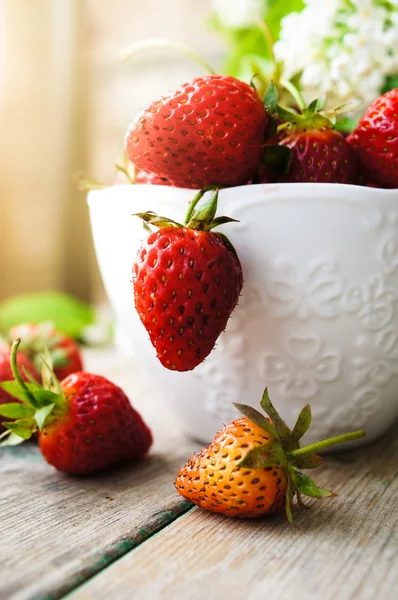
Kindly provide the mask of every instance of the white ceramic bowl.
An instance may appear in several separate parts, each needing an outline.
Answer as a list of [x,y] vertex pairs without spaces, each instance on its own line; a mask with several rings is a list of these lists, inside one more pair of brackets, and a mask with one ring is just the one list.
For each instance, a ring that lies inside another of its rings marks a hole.
[[176,412],[185,431],[204,442],[208,442],[224,423],[238,416],[232,402],[246,403],[258,407],[264,386],[268,386],[271,398],[289,424],[293,424],[300,409],[308,402],[313,410],[313,425],[306,437],[307,443],[329,435],[360,428],[366,428],[368,441],[380,436],[398,416],[398,190],[384,190],[345,185],[309,184],[256,185],[225,189],[220,192],[218,213],[237,218],[241,222],[222,226],[237,250],[243,267],[244,285],[242,297],[216,347],[203,364],[188,373],[171,372],[162,367],[134,308],[131,267],[140,242],[146,235],[141,221],[131,213],[152,210],[181,221],[193,191],[162,186],[117,186],[88,194],[95,249],[105,286],[117,318],[165,401]]

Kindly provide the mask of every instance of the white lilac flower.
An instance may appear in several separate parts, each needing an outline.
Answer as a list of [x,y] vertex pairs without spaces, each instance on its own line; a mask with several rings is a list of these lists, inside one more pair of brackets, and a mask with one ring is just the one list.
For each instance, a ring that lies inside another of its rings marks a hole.
[[253,25],[264,16],[264,0],[213,0],[213,10],[223,25],[229,28],[240,28],[249,27]]
[[305,96],[310,99],[321,93],[328,93],[335,104],[356,98],[366,105],[373,101],[379,94],[386,76],[398,73],[398,0],[390,0],[390,4],[375,0],[306,0],[306,7],[299,13],[291,13],[283,19],[280,39],[275,45],[275,56],[283,63],[284,77],[290,78],[300,73],[300,82]]

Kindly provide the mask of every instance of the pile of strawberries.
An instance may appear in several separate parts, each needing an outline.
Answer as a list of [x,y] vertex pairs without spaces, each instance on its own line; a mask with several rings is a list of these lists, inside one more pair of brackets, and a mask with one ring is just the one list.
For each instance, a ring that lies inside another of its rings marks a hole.
[[[292,109],[278,106],[278,91],[272,83],[262,99],[254,88],[232,77],[210,75],[194,79],[140,113],[128,128],[125,139],[126,154],[137,170],[136,182],[198,189],[180,223],[150,211],[136,214],[150,230],[132,265],[135,308],[163,367],[180,372],[195,369],[212,351],[240,297],[244,273],[236,250],[224,233],[214,231],[218,226],[235,221],[227,216],[217,216],[218,188],[259,183],[299,182],[356,184],[390,188],[398,187],[398,88],[383,95],[370,106],[353,132],[347,138],[336,130],[334,115],[323,110],[324,102],[319,100]],[[120,388],[100,375],[85,373],[77,343],[55,331],[51,326],[27,324],[14,328],[0,350],[0,445],[16,444],[37,434],[39,446],[46,461],[61,471],[80,475],[94,473],[122,462],[142,459],[152,445],[151,431]],[[259,517],[285,508],[290,522],[294,496],[302,506],[302,494],[318,499],[335,495],[319,487],[301,470],[315,468],[322,462],[317,450],[364,436],[363,430],[301,448],[299,442],[311,423],[311,409],[306,405],[292,430],[281,419],[265,391],[261,404],[267,416],[243,404],[235,405],[244,416],[224,426],[212,443],[190,459],[177,475],[176,488],[181,495],[208,510],[238,517]],[[209,190],[212,196],[201,202]]]
[[255,183],[298,182],[351,183],[390,188],[398,187],[398,89],[391,90],[376,100],[366,111],[355,130],[346,138],[334,128],[336,113],[323,111],[324,100],[315,100],[306,107],[302,101],[300,108],[284,108],[278,105],[277,89],[272,84],[263,98],[249,85],[232,77],[217,75],[206,75],[183,85],[176,91],[154,102],[137,116],[128,129],[125,139],[125,146],[128,158],[138,169],[137,182],[199,189],[209,186],[227,187]]

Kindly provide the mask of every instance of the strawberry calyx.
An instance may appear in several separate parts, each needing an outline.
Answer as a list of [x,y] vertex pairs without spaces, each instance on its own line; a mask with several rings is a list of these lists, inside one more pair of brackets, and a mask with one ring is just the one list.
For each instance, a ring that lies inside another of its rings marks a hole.
[[52,368],[50,355],[47,351],[42,358],[42,367],[41,371],[43,386],[36,382],[31,376],[28,371],[24,369],[24,373],[28,380],[24,382],[17,365],[17,353],[22,339],[14,340],[11,350],[10,363],[15,380],[0,383],[0,387],[20,402],[7,403],[0,406],[0,416],[12,419],[13,421],[1,423],[7,430],[0,435],[0,446],[16,445],[31,437],[37,430],[42,431],[52,420],[60,418],[67,412],[68,408],[65,396]]
[[25,354],[33,363],[38,373],[42,368],[42,354],[45,348],[50,357],[52,367],[55,368],[67,366],[70,362],[70,355],[72,349],[58,346],[63,340],[63,336],[59,333],[55,331],[53,323],[49,322],[42,322],[33,326],[28,323],[23,323],[12,329],[9,335],[9,344],[11,345],[16,337],[21,339],[19,350]]
[[264,430],[272,437],[272,441],[266,445],[252,448],[238,466],[248,468],[265,468],[280,465],[284,470],[288,481],[286,503],[286,512],[289,522],[293,523],[292,506],[293,499],[296,495],[298,504],[302,506],[301,494],[317,499],[336,496],[333,492],[317,486],[314,482],[302,469],[312,469],[321,465],[323,461],[318,452],[337,444],[346,443],[360,438],[365,435],[365,431],[360,430],[317,442],[300,448],[300,440],[311,425],[311,410],[308,404],[303,408],[298,417],[295,425],[292,430],[285,423],[271,402],[266,387],[260,404],[268,417],[251,407],[243,404],[235,404],[236,408],[246,417]]
[[[195,210],[196,206],[207,191],[214,188],[210,187],[199,191],[192,200],[190,204],[186,215],[184,224],[178,222],[170,218],[158,215],[152,211],[148,211],[144,213],[136,213],[132,216],[140,217],[147,225],[152,225],[158,227],[164,227],[171,226],[177,228],[186,228],[201,231],[210,231],[220,225],[232,222],[238,222],[237,220],[226,216],[216,217],[219,189],[216,189],[214,195],[209,198],[202,206]],[[228,238],[222,233],[218,233],[230,249],[236,254],[236,252]]]

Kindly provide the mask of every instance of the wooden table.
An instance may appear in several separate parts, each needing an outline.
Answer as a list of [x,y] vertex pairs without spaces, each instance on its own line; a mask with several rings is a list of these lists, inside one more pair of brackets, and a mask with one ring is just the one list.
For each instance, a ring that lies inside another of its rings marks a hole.
[[370,447],[327,458],[327,463],[315,472],[318,484],[332,489],[339,494],[337,498],[316,503],[311,510],[296,513],[297,528],[290,527],[282,514],[260,521],[240,521],[202,511],[179,497],[173,486],[176,471],[199,446],[182,435],[173,417],[160,404],[149,382],[131,359],[118,360],[115,351],[95,351],[86,353],[87,370],[102,373],[122,386],[153,429],[156,441],[148,458],[144,462],[92,478],[72,478],[61,474],[43,462],[34,442],[0,451],[0,600],[47,600],[66,597],[71,600],[108,599],[125,600],[180,599],[201,600],[256,600],[264,598],[307,600],[388,600],[398,597],[398,424],[394,425],[386,437]]

